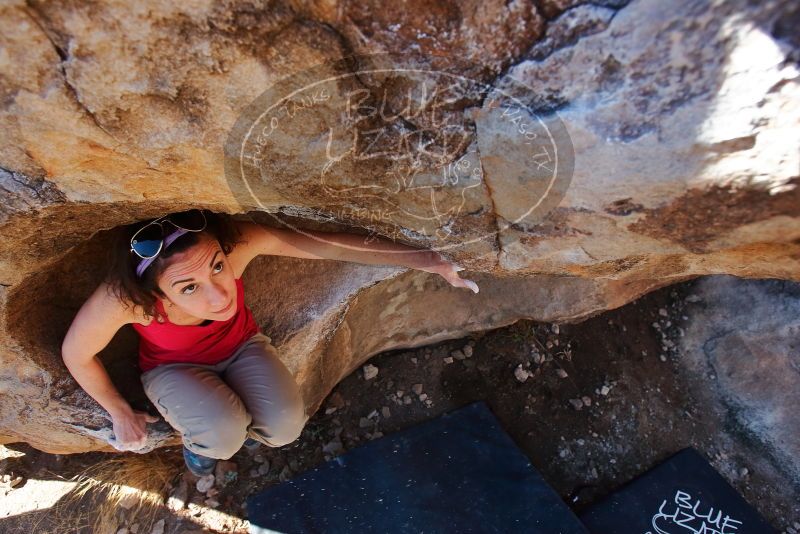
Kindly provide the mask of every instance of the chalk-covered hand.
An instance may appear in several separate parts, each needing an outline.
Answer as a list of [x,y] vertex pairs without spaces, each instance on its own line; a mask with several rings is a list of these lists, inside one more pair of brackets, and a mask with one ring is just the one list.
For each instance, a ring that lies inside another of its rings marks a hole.
[[122,451],[136,451],[145,448],[147,437],[146,423],[153,423],[158,421],[158,418],[147,413],[131,410],[129,412],[113,415],[112,420],[114,437],[109,443],[116,449]]
[[426,251],[421,255],[418,263],[414,268],[427,272],[438,274],[454,287],[465,287],[477,294],[479,290],[478,286],[473,280],[463,279],[458,275],[458,271],[464,270],[464,267],[459,266],[445,259],[436,251]]

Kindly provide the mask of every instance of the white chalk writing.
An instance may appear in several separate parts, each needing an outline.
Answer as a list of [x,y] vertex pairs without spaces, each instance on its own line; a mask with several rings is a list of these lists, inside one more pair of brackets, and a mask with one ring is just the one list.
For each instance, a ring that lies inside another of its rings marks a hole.
[[312,108],[319,103],[330,99],[330,95],[326,89],[322,88],[309,95],[301,95],[295,100],[288,100],[277,108],[277,113],[270,114],[263,122],[267,123],[259,131],[255,128],[256,133],[253,142],[247,143],[246,147],[250,149],[252,144],[256,145],[250,150],[245,150],[242,158],[245,163],[252,167],[258,168],[263,159],[263,153],[269,137],[273,134],[280,124],[281,118],[293,118],[301,111],[307,109]]
[[720,510],[715,511],[713,507],[702,504],[699,498],[695,499],[687,492],[678,489],[670,503],[667,498],[662,502],[657,513],[651,519],[652,531],[648,530],[645,534],[735,534],[742,522],[734,519]]

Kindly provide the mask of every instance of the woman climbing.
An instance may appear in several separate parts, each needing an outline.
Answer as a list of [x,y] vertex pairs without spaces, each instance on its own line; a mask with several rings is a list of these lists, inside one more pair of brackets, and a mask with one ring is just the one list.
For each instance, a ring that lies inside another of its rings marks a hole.
[[361,236],[342,233],[298,232],[273,228],[204,210],[194,209],[118,228],[106,278],[80,308],[62,343],[62,356],[67,367],[80,386],[109,413],[113,427],[112,445],[119,450],[139,450],[146,444],[146,425],[158,419],[135,409],[119,394],[97,356],[124,324],[131,324],[140,337],[139,361],[144,392],[166,421],[182,435],[185,464],[197,477],[212,472],[218,459],[229,459],[243,444],[279,447],[297,440],[308,418],[300,391],[290,372],[280,360],[270,338],[263,334],[245,304],[241,276],[250,261],[258,255],[277,255],[316,259],[331,259],[370,264],[399,265],[439,274],[455,287],[466,287],[478,292],[476,283],[458,277],[458,267],[442,258],[437,252],[417,249],[379,238],[366,246]]

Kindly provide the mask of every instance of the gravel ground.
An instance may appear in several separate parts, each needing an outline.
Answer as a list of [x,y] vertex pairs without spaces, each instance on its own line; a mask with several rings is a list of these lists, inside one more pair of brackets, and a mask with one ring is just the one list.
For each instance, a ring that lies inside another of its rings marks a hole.
[[[280,449],[243,450],[218,469],[215,480],[200,480],[187,474],[176,479],[170,492],[172,497],[152,526],[121,520],[122,533],[247,532],[245,498],[252,493],[303,472],[349,449],[478,400],[483,399],[533,465],[576,512],[686,446],[697,448],[727,480],[781,532],[800,531],[800,490],[753,438],[731,423],[727,410],[708,383],[715,377],[687,373],[681,364],[680,343],[697,296],[691,293],[695,280],[657,290],[625,306],[575,324],[554,325],[523,321],[507,327],[412,350],[393,350],[376,356],[337,385],[316,415],[310,419],[299,440]],[[7,474],[6,495],[0,506],[0,531],[27,533],[37,521],[37,532],[51,532],[58,526],[49,509],[69,487],[65,479],[106,455],[96,453],[66,456],[48,455],[21,445],[8,446],[0,463],[0,474]],[[179,448],[167,452],[178,467],[182,464]],[[16,477],[21,477],[13,489],[9,487]]]

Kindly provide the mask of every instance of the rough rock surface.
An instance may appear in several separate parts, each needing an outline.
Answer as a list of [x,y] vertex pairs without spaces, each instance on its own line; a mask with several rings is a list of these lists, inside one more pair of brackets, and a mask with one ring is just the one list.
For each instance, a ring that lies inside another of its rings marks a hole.
[[800,482],[800,415],[796,409],[800,400],[800,285],[780,280],[746,280],[731,276],[713,276],[699,281],[695,288],[696,300],[691,322],[681,343],[684,362],[695,374],[707,376],[727,404],[733,426],[763,445],[766,457],[772,458],[774,464],[782,467],[790,478]]
[[[7,2],[0,9],[0,327],[0,442],[23,440],[51,453],[106,449],[110,426],[99,408],[71,379],[59,357],[60,343],[77,309],[99,281],[108,228],[190,207],[203,207],[294,227],[376,233],[419,247],[439,247],[482,287],[477,296],[428,274],[396,268],[282,258],[258,258],[245,275],[247,302],[301,384],[313,413],[334,385],[372,355],[388,349],[415,346],[528,318],[572,322],[620,305],[663,285],[707,274],[800,280],[800,165],[797,152],[800,111],[796,4],[788,1],[657,1],[421,2],[398,9],[371,2],[69,3]],[[342,77],[328,101],[272,139],[255,193],[226,174],[226,143],[263,92],[312,65],[342,75],[345,55],[385,53],[352,67],[373,74]],[[334,112],[350,89],[366,89],[398,116],[382,126],[387,146],[398,148],[411,132],[445,149],[453,137],[460,142],[451,161],[481,172],[454,183],[432,183],[441,167],[434,150],[412,160],[391,155],[359,160],[351,154],[324,165],[324,134],[345,119]],[[543,192],[525,178],[532,168],[492,99],[474,89],[483,85],[522,101],[547,121],[555,109],[563,128],[558,162],[571,179]],[[403,97],[414,84],[410,73],[381,74],[378,68],[419,66],[467,76],[476,83],[441,109],[441,116],[404,113]],[[124,394],[141,401],[134,360],[135,332],[123,328],[101,356]],[[354,183],[383,187],[383,197],[350,194]],[[151,438],[151,447],[176,441],[164,425]],[[542,209],[525,218],[531,191],[543,198]],[[422,181],[422,188],[392,187],[410,176]],[[429,218],[432,200],[448,209]],[[384,209],[393,198],[400,210]]]

